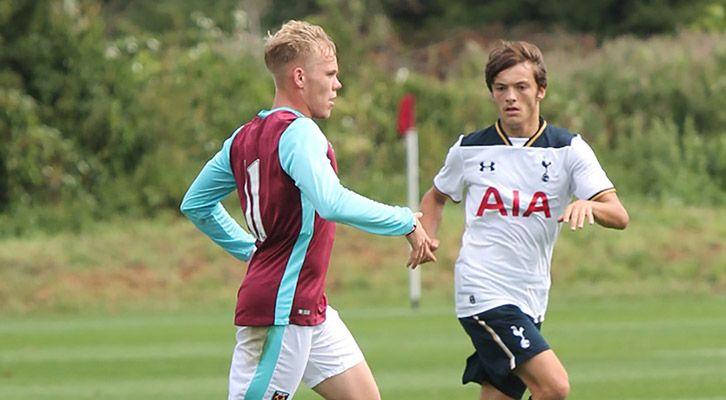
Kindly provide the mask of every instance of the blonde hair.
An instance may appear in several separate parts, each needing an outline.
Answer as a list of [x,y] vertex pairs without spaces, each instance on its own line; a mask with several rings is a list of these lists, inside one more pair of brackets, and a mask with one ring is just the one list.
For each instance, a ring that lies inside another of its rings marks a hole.
[[265,62],[269,71],[274,75],[284,66],[301,58],[305,58],[317,52],[325,56],[334,56],[336,52],[335,44],[325,32],[322,27],[302,21],[291,20],[286,23],[274,34],[268,34],[264,49]]

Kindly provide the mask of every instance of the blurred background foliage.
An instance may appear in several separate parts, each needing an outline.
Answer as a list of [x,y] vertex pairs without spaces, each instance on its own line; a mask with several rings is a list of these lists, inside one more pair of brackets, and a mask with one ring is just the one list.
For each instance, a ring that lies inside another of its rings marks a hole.
[[343,184],[382,201],[405,204],[405,150],[395,131],[396,110],[403,94],[413,93],[417,100],[422,192],[426,189],[457,136],[489,125],[497,118],[482,79],[489,49],[500,39],[524,39],[538,44],[544,51],[551,83],[541,112],[552,123],[581,133],[593,145],[624,199],[643,199],[670,204],[723,205],[726,189],[726,0],[657,0],[576,2],[572,0],[298,0],[219,0],[203,2],[188,0],[57,0],[3,0],[0,9],[0,236],[14,236],[36,231],[82,230],[88,222],[113,216],[141,218],[176,209],[192,178],[230,133],[272,102],[274,87],[262,60],[263,36],[291,18],[322,24],[337,44],[343,87],[332,118],[319,122],[336,149]]

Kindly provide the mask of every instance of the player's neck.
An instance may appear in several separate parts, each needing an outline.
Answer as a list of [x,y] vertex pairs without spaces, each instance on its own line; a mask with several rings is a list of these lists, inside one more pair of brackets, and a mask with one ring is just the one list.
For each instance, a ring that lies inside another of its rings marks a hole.
[[521,122],[509,123],[502,119],[499,120],[501,128],[508,137],[523,138],[529,138],[533,136],[538,132],[540,125],[540,119],[538,114],[535,117],[529,120]]
[[275,97],[273,101],[272,108],[286,107],[291,108],[299,112],[308,117],[312,116],[311,115],[310,111],[303,99],[288,92],[284,90],[276,90]]

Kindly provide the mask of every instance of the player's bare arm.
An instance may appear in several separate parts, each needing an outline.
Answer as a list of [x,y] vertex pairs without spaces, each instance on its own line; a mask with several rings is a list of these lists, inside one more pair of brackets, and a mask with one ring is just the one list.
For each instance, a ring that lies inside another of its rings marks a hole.
[[432,240],[426,232],[421,221],[422,216],[422,212],[418,212],[413,214],[416,219],[416,226],[414,230],[406,236],[406,238],[411,246],[411,250],[407,264],[407,265],[413,269],[418,265],[428,261],[436,261],[432,248]]
[[577,200],[569,204],[562,215],[558,218],[558,222],[570,223],[570,229],[573,231],[583,228],[586,220],[591,225],[597,222],[600,226],[621,230],[626,228],[629,222],[629,215],[617,196],[615,192],[605,194],[593,201],[589,200]]
[[[441,222],[443,214],[443,210],[448,197],[440,192],[434,187],[432,187],[423,195],[420,205],[421,211],[423,212],[423,216],[420,221],[426,231],[432,239],[431,246],[431,251],[435,251],[439,246],[439,242],[435,237]],[[435,258],[423,260],[423,263],[436,260]]]

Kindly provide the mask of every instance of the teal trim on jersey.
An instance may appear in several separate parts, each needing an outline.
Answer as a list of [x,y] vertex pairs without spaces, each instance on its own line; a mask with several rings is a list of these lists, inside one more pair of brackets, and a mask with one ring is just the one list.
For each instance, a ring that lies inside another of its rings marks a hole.
[[244,230],[229,214],[220,202],[236,189],[236,181],[233,174],[229,155],[232,142],[242,128],[238,128],[224,143],[222,148],[213,158],[208,161],[190,186],[179,208],[195,225],[199,229],[225,250],[242,261],[248,261],[255,250],[255,238]]
[[243,400],[262,400],[271,381],[281,350],[285,330],[285,326],[270,326],[266,338],[263,348],[262,354],[253,378]]
[[263,110],[258,113],[258,117],[265,118],[271,114],[277,111],[281,111],[283,110],[291,112],[299,117],[305,117],[305,115],[296,110],[289,107],[279,107],[269,110]]
[[309,200],[301,193],[300,197],[302,210],[302,220],[301,229],[292,251],[284,272],[278,291],[276,302],[274,325],[287,325],[291,314],[293,301],[299,277],[313,233],[315,214],[315,209]]

